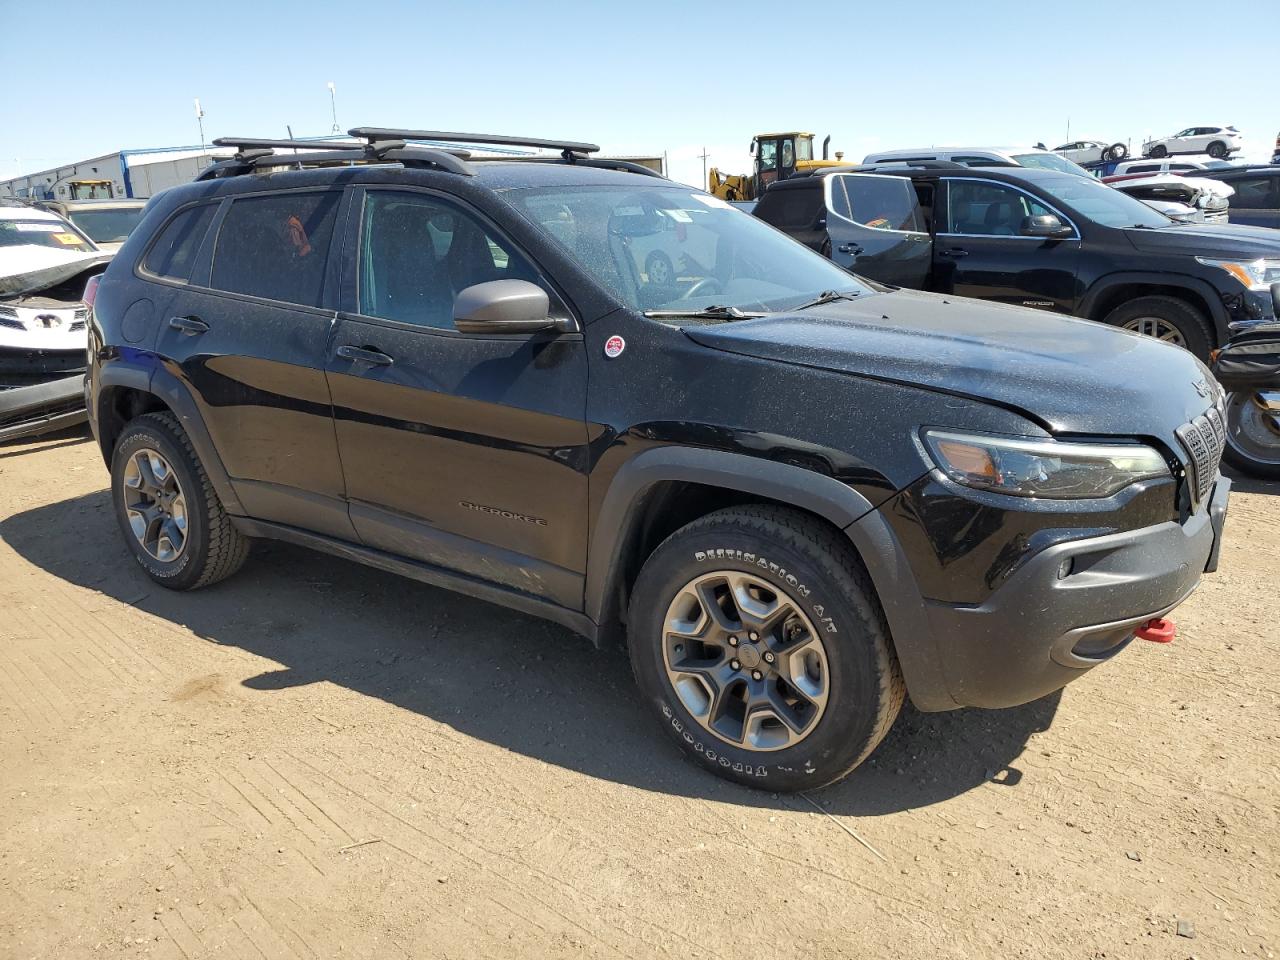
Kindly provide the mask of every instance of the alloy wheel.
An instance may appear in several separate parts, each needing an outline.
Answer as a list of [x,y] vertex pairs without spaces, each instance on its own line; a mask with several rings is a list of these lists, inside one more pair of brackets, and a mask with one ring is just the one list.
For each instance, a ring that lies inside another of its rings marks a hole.
[[779,588],[751,574],[728,570],[704,574],[687,583],[671,602],[664,620],[662,647],[667,678],[684,707],[707,732],[735,746],[752,751],[772,751],[794,746],[813,732],[826,709],[831,680],[827,654],[819,633],[795,600]]
[[152,558],[165,563],[172,563],[181,556],[187,544],[188,532],[188,517],[185,497],[172,466],[163,455],[153,449],[144,447],[134,452],[126,463],[123,475],[124,506],[130,527],[137,541]]
[[1280,417],[1261,406],[1250,392],[1231,393],[1227,399],[1226,420],[1227,424],[1226,441],[1240,456],[1255,462],[1271,465],[1280,465]]
[[1186,347],[1186,342],[1179,329],[1167,320],[1158,317],[1146,316],[1135,318],[1125,323],[1123,328],[1143,335],[1152,337],[1177,346]]

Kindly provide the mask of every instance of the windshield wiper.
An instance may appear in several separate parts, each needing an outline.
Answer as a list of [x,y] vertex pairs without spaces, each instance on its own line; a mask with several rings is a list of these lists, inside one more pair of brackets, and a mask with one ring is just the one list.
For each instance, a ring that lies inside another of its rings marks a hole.
[[735,306],[715,305],[703,308],[678,310],[651,310],[643,312],[645,317],[654,318],[687,318],[728,319],[732,320],[765,317],[767,313],[761,312],[746,312]]
[[792,309],[801,310],[842,300],[854,300],[860,295],[861,291],[844,291],[828,290],[822,292],[814,299]]

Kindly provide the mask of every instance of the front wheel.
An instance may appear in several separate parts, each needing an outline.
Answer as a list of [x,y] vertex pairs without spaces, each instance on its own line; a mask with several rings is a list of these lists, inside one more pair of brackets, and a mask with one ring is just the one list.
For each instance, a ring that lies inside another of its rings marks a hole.
[[1168,149],[1162,145],[1151,148],[1149,156],[1155,159],[1161,159],[1168,156]]
[[1123,160],[1127,157],[1128,151],[1127,147],[1122,143],[1114,143],[1104,151],[1103,159],[1109,161],[1119,161]]
[[845,776],[871,753],[888,731],[903,702],[904,685],[879,604],[848,542],[813,517],[784,508],[761,505],[722,509],[693,522],[669,537],[647,560],[634,589],[629,616],[629,650],[638,685],[668,733],[697,764],[725,778],[761,789],[792,791],[821,787]]
[[1258,478],[1280,480],[1280,409],[1273,409],[1258,392],[1234,392],[1226,397],[1226,444],[1224,450],[1224,460],[1241,471]]
[[1137,298],[1122,304],[1110,312],[1105,319],[1107,323],[1187,349],[1206,363],[1214,341],[1208,324],[1201,312],[1185,301],[1172,296],[1154,295]]

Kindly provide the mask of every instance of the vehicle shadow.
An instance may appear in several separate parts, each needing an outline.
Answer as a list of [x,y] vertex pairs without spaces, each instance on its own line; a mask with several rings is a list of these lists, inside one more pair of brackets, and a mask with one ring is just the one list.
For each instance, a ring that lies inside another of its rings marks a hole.
[[1231,468],[1224,466],[1223,473],[1232,480],[1232,492],[1255,494],[1280,495],[1280,481],[1271,481],[1253,477]]
[[[804,799],[739,788],[683,761],[634,687],[627,658],[622,651],[596,651],[588,642],[556,625],[339,559],[278,543],[258,542],[243,572],[222,584],[188,594],[169,592],[146,579],[128,554],[112,513],[109,492],[102,491],[29,510],[0,522],[0,537],[29,562],[64,580],[90,588],[187,629],[210,642],[241,648],[283,665],[241,680],[251,690],[274,691],[328,681],[445,723],[463,733],[567,769],[645,789],[745,805],[809,809]],[[1022,777],[1016,762],[1031,735],[1048,728],[1057,710],[1059,694],[1013,710],[922,714],[909,707],[871,759],[841,783],[813,795],[831,813],[877,815],[932,805],[989,781],[1015,788]]]

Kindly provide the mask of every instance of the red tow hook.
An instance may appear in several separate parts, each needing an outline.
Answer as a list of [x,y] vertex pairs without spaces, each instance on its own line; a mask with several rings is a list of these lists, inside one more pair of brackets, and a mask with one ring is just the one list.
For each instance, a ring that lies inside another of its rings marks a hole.
[[1134,637],[1157,643],[1171,643],[1176,635],[1176,626],[1172,621],[1162,618],[1155,618],[1145,623],[1134,632]]

